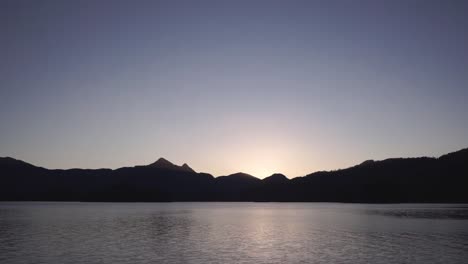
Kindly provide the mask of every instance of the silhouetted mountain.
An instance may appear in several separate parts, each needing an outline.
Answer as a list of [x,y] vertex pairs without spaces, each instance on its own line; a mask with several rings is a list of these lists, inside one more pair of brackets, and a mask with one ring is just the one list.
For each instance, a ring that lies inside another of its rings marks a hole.
[[243,173],[236,173],[226,176],[222,176],[215,178],[214,186],[215,199],[223,201],[241,201],[245,200],[250,201],[254,199],[251,193],[259,186],[261,180],[251,175]]
[[284,183],[288,181],[288,179],[285,175],[278,173],[276,173],[272,175],[263,179],[262,181],[266,183],[279,184],[280,184]]
[[157,161],[147,166],[155,168],[171,170],[179,171],[192,172],[196,172],[185,163],[181,166],[178,166],[163,158],[159,158]]
[[360,202],[445,202],[449,203],[468,202],[468,148],[436,158],[395,158],[378,161],[369,160],[350,168],[333,171],[322,171],[289,180],[283,174],[274,174],[262,180],[244,173],[239,173],[215,178],[210,174],[194,172],[187,164],[178,166],[162,158],[147,166],[126,167],[113,170],[109,169],[85,169],[51,170],[35,166],[25,162],[11,158],[0,158],[0,200],[40,200],[63,201],[297,201]]

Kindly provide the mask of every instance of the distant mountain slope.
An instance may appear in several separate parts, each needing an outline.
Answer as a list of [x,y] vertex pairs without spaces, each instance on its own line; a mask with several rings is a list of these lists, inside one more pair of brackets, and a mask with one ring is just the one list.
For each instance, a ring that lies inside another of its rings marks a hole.
[[244,173],[239,173],[215,178],[209,174],[196,172],[186,164],[178,166],[162,158],[151,164],[144,166],[127,167],[114,170],[108,169],[85,169],[51,170],[39,167],[11,158],[0,158],[0,200],[39,200],[62,201],[274,201],[309,202],[314,201],[375,203],[424,202],[453,203],[468,202],[468,148],[436,158],[395,158],[378,161],[369,160],[350,168],[333,171],[317,172],[290,180],[281,174],[275,174],[262,180]]

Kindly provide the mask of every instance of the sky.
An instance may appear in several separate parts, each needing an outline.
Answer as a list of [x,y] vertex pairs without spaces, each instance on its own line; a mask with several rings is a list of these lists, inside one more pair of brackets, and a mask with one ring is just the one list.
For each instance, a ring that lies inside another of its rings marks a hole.
[[196,170],[219,176],[241,171],[262,178],[278,171],[290,178],[321,170],[331,170],[348,167],[369,159],[377,160],[394,157],[436,156],[468,147],[468,1],[395,0],[262,1],[92,1],[0,0],[0,156],[9,156],[48,168],[112,168],[148,164],[163,157],[177,164],[187,163]]

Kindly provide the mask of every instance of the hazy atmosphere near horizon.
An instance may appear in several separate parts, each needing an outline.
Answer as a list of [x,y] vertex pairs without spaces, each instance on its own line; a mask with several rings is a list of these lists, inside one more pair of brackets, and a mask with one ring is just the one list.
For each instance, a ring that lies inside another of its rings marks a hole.
[[0,157],[9,156],[49,168],[111,168],[147,164],[163,157],[177,164],[188,163],[193,169],[219,176],[241,171],[262,178],[279,171],[290,178],[321,170],[344,168],[369,159],[383,159],[391,157],[437,156],[468,146],[468,1],[220,1],[6,1],[0,3]]

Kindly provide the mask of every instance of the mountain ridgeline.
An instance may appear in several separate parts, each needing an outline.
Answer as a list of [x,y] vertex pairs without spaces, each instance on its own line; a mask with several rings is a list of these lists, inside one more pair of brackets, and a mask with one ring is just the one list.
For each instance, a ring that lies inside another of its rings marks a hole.
[[91,201],[134,202],[138,201],[153,202],[180,201],[267,201],[290,202],[346,202],[379,203],[427,202],[436,203],[468,203],[468,148],[436,158],[423,157],[419,158],[395,158],[378,161],[369,160],[353,167],[334,171],[317,172],[301,177],[290,179],[281,174],[275,174],[262,180],[244,173],[238,173],[227,176],[214,177],[206,173],[197,173],[186,164],[178,166],[162,158],[154,163],[144,166],[126,167],[113,170],[109,169],[73,169],[63,170],[42,168],[11,158],[0,158],[0,201]]

